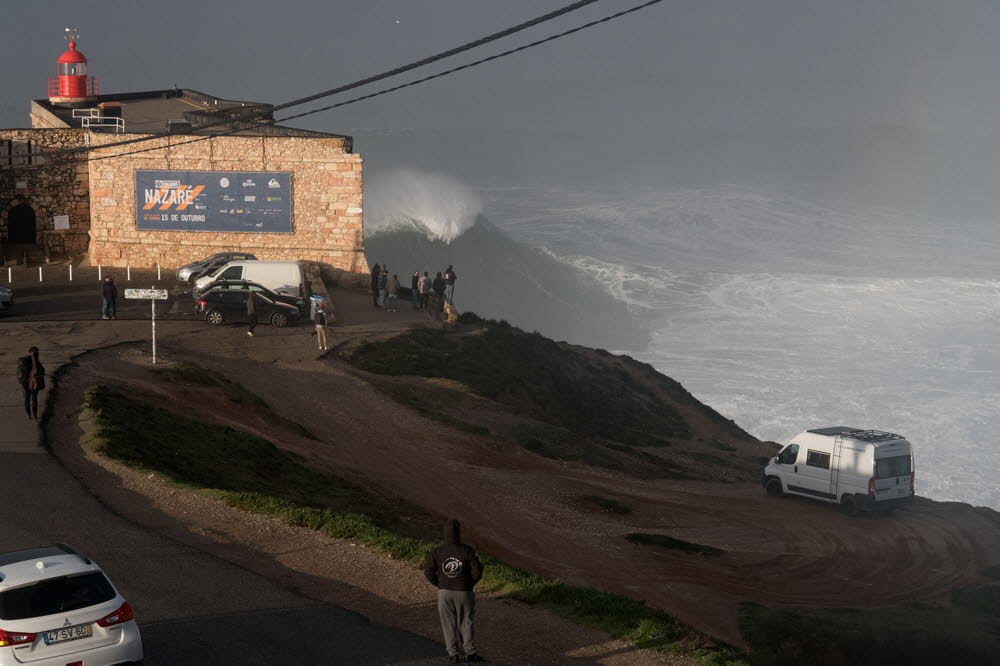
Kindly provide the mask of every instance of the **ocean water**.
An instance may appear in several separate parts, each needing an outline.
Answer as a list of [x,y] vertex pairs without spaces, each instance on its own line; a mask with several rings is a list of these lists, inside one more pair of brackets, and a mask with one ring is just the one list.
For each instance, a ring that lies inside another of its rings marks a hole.
[[[508,187],[479,190],[480,205],[471,206],[518,243],[538,250],[628,308],[631,317],[616,316],[617,325],[641,328],[644,334],[633,347],[616,349],[648,362],[757,437],[782,442],[807,428],[838,424],[903,433],[915,446],[918,493],[935,499],[963,501],[1000,509],[1000,485],[994,480],[1000,457],[1000,234],[991,223],[923,217],[890,210],[829,206],[737,187],[696,190],[632,192]],[[459,236],[475,222],[453,212],[443,215],[439,237]],[[517,305],[494,304],[501,315],[518,323]],[[424,231],[432,235],[437,225],[430,213]],[[458,207],[469,208],[469,199],[454,196]]]

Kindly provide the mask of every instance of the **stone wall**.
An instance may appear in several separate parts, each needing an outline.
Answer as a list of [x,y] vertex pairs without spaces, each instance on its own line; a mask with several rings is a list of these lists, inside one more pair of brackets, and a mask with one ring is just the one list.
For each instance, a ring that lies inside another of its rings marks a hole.
[[[98,149],[92,155],[100,159],[89,162],[91,209],[90,262],[110,266],[153,266],[176,267],[213,253],[228,250],[252,252],[262,259],[313,260],[353,273],[369,272],[363,252],[362,201],[362,157],[346,151],[346,139],[337,137],[215,137],[194,142],[191,135],[178,135],[127,146]],[[292,181],[292,233],[139,231],[135,219],[135,170],[248,171],[290,172]],[[93,146],[138,136],[126,134],[91,134]],[[146,152],[121,155],[140,148]]]
[[[87,249],[89,239],[90,217],[88,183],[88,171],[86,163],[54,164],[44,158],[44,150],[83,146],[85,140],[83,129],[2,129],[0,135],[4,150],[0,151],[0,244],[8,245],[8,216],[13,207],[23,203],[34,209],[36,220],[35,244],[43,249],[47,258],[84,254]],[[16,142],[18,150],[30,145],[31,151],[30,164],[26,158],[11,158],[4,154],[11,145],[8,141]],[[69,229],[61,230],[54,229],[54,216],[65,215],[69,217]]]

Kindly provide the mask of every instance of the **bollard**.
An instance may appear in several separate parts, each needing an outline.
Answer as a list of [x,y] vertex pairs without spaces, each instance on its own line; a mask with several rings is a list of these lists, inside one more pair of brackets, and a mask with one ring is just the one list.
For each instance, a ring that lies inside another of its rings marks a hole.
[[161,281],[161,268],[159,263],[157,263],[157,281]]
[[103,280],[102,275],[102,266],[100,265],[99,264],[98,269],[99,282]]
[[43,280],[42,270],[42,266],[39,266],[38,268],[39,278],[39,282],[42,282]]
[[69,265],[69,280],[72,281],[73,279],[73,267],[71,263]]
[[12,283],[12,271],[11,267],[8,267],[8,282],[11,283]]
[[130,281],[130,265],[127,265],[127,281]]

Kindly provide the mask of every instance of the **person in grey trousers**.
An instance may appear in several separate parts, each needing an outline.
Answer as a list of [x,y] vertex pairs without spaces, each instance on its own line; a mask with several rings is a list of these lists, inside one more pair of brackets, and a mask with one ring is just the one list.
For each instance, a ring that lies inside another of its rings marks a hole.
[[438,588],[438,610],[450,663],[458,663],[463,661],[460,651],[464,654],[464,662],[479,662],[484,660],[476,651],[474,630],[475,608],[475,594],[473,589],[482,577],[483,568],[476,552],[472,547],[461,542],[459,521],[452,519],[446,522],[444,528],[445,543],[428,554],[424,563],[424,574],[427,580]]

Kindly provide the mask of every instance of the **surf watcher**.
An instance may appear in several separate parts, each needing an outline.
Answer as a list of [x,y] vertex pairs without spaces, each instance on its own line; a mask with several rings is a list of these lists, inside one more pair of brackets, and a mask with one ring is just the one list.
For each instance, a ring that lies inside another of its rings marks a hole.
[[449,265],[444,274],[447,287],[447,301],[452,304],[453,302],[455,283],[457,279],[457,275],[454,270],[452,265]]
[[371,270],[371,285],[373,296],[373,304],[375,308],[379,307],[378,297],[379,299],[378,280],[380,272],[380,266],[376,263]]
[[411,277],[411,301],[413,310],[418,308],[419,289],[418,286],[420,276],[418,271],[414,271]]
[[247,296],[246,313],[248,320],[248,324],[247,337],[253,337],[253,332],[257,324],[257,319],[255,305],[255,295],[253,291],[248,291]]
[[328,349],[327,334],[328,317],[325,307],[325,303],[320,302],[317,307],[314,317],[314,321],[319,350],[324,351]]
[[433,292],[434,290],[436,296],[435,311],[440,312],[443,310],[444,298],[446,290],[446,282],[441,272],[438,272],[432,284]]
[[45,389],[45,369],[39,359],[39,349],[33,346],[28,351],[28,355],[17,360],[17,379],[23,390],[24,398],[24,408],[29,419],[38,419],[37,411],[38,391]]
[[418,288],[420,296],[420,308],[425,309],[428,307],[429,295],[431,287],[431,280],[427,271],[418,279]]
[[105,276],[102,286],[102,319],[106,320],[111,319],[116,319],[116,305],[118,293],[117,288],[111,276]]
[[476,552],[472,547],[461,542],[460,522],[451,518],[444,525],[445,543],[428,554],[424,563],[424,574],[427,580],[438,588],[438,612],[450,661],[457,664],[463,660],[459,653],[463,652],[465,662],[478,662],[483,661],[476,648],[474,626],[476,597],[473,588],[482,579],[483,568]]
[[398,291],[400,287],[400,283],[397,274],[393,274],[392,278],[387,281],[385,303],[387,310],[392,311],[398,311]]
[[380,304],[384,307],[386,306],[386,299],[388,276],[387,267],[383,264],[378,277],[377,286],[378,290],[377,292],[376,307]]

